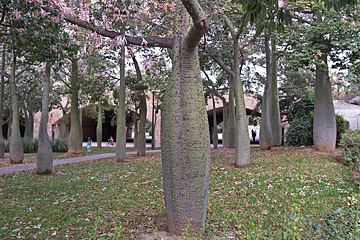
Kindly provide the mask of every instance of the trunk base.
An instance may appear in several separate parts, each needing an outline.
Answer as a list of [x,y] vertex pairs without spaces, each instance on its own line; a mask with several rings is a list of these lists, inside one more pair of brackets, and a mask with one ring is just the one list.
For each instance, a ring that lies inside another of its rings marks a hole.
[[10,159],[10,163],[13,164],[22,164],[23,163],[23,159],[15,160]]
[[250,164],[248,163],[246,164],[238,164],[240,165],[236,164],[235,164],[237,168],[249,168],[250,166]]
[[335,150],[335,146],[328,144],[330,145],[315,145],[314,149],[317,151],[322,152],[334,152]]
[[145,153],[137,153],[137,156],[140,157],[145,157]]
[[46,169],[44,170],[37,170],[37,174],[41,175],[45,175],[53,173],[52,172],[52,170],[50,169]]
[[271,150],[271,145],[267,144],[260,144],[260,150]]
[[198,235],[199,237],[199,233],[203,234],[205,231],[203,226],[199,226],[202,224],[197,224],[193,223],[190,221],[185,223],[185,222],[174,221],[168,220],[168,230],[171,235],[179,236],[183,236],[185,232],[187,233],[189,238],[191,238],[195,233],[197,237]]

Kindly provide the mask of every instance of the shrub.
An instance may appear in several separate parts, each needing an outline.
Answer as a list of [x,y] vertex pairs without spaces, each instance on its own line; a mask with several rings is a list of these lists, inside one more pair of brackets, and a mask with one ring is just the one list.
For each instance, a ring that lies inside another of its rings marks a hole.
[[336,128],[337,128],[336,143],[337,147],[340,143],[342,134],[345,132],[346,121],[345,120],[341,115],[336,114]]
[[66,139],[59,138],[52,141],[51,140],[51,145],[53,152],[66,152],[68,151],[68,147]]
[[[36,153],[38,148],[38,141],[37,139],[31,140],[33,139],[22,138],[22,142],[23,148],[24,153]],[[68,150],[66,139],[56,139],[50,143],[52,148],[52,151],[55,152],[67,152]],[[9,152],[10,144],[10,140],[6,140],[5,143],[5,152]]]
[[[36,153],[38,148],[38,140],[36,139],[22,138],[22,144],[24,153]],[[10,146],[10,140],[6,140],[5,143],[5,152],[9,152]]]
[[294,119],[291,123],[289,130],[287,132],[285,137],[287,145],[294,146],[311,145],[312,143],[312,136],[311,125],[308,121],[307,119],[302,118],[300,119]]
[[344,162],[349,165],[353,168],[358,168],[360,163],[360,130],[356,130],[358,131],[353,131],[345,132],[342,136],[341,140],[340,145],[342,148]]

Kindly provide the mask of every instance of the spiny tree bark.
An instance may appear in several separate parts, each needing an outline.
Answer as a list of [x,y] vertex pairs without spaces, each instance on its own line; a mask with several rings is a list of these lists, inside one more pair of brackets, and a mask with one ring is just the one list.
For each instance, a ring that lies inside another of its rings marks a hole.
[[[181,0],[177,0],[175,35],[172,63],[172,76],[165,93],[162,114],[161,138],[162,152],[162,164],[165,202],[168,228],[171,234],[180,235],[185,227],[189,226],[188,231],[192,233],[204,232],[208,195],[210,168],[210,148],[208,124],[202,87],[197,49],[198,43],[207,30],[208,25],[205,14],[196,0]],[[192,16],[193,24],[190,17],[188,13]]]
[[[3,134],[3,128],[2,130],[3,124],[3,111],[4,105],[3,100],[4,96],[5,78],[2,74],[1,76],[0,91],[0,158],[4,158],[5,152],[5,144]],[[4,47],[3,46],[2,57],[2,65],[1,69],[4,73],[5,69],[5,67],[6,55],[5,57],[6,51]]]
[[313,136],[314,146],[315,150],[323,152],[331,152],[335,150],[336,140],[336,120],[333,103],[331,89],[331,84],[329,76],[327,61],[327,56],[323,54],[322,58],[324,63],[325,64],[316,66],[315,94],[314,113]]
[[119,97],[119,102],[117,116],[117,124],[116,149],[116,157],[117,161],[122,161],[125,159],[126,155],[126,119],[125,98],[125,47],[123,44],[121,47],[121,53],[120,72],[120,76]]
[[103,113],[102,102],[103,101],[99,100],[98,105],[98,113],[97,126],[96,130],[97,128],[97,147],[101,149],[102,147],[102,125]]
[[[277,146],[281,145],[282,134],[280,114],[279,105],[278,93],[277,80],[277,70],[276,57],[274,53],[276,47],[273,38],[272,40],[267,33],[265,36],[266,66],[266,80],[261,113],[260,136],[260,149],[265,150],[269,149],[273,146]],[[269,43],[271,40],[271,50]]]
[[74,58],[74,59],[71,60],[71,67],[72,65],[71,74],[71,127],[68,140],[68,153],[74,153],[78,154],[83,152],[82,147],[82,133],[80,120],[79,113],[78,92],[79,88],[78,67],[78,60]]
[[50,73],[51,67],[50,63],[46,63],[45,74],[43,80],[43,86],[42,93],[43,91],[42,102],[42,109],[39,130],[38,142],[37,160],[36,164],[37,168],[37,174],[49,174],[52,172],[53,162],[53,154],[47,130],[50,98],[49,99],[50,87]]
[[10,88],[11,86],[12,104],[12,125],[11,132],[10,151],[9,156],[10,154],[10,162],[16,164],[22,163],[24,155],[23,150],[22,142],[20,132],[20,120],[18,95],[17,91],[16,82],[16,56],[14,52],[11,72],[11,76],[9,80]]

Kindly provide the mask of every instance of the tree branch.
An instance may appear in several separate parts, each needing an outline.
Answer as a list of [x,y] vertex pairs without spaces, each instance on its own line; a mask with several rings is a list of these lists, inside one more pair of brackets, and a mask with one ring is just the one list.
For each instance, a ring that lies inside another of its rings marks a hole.
[[[145,45],[148,47],[153,47],[172,48],[173,44],[173,38],[150,37],[134,37],[125,35],[126,45],[136,45],[141,46]],[[119,32],[107,30],[98,26],[94,24],[69,15],[64,13],[63,19],[68,22],[97,33],[100,35],[114,39],[120,37],[121,33]],[[58,11],[48,6],[43,7],[44,10],[53,14],[57,16],[59,15]],[[144,39],[148,43],[144,44]]]

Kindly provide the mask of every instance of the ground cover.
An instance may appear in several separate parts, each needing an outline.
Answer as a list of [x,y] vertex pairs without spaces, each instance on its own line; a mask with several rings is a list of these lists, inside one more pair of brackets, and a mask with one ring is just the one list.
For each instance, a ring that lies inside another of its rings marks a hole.
[[[147,239],[161,237],[166,229],[165,209],[162,190],[160,153],[155,153],[142,158],[129,155],[127,163],[119,163],[112,158],[77,164],[58,166],[54,168],[54,174],[47,176],[36,175],[33,171],[8,175],[0,178],[0,239],[12,239],[16,238],[59,239],[71,238],[82,239]],[[316,236],[307,223],[320,221],[326,213],[346,206],[347,197],[359,192],[349,169],[337,161],[333,156],[318,154],[309,149],[281,148],[271,151],[251,150],[251,167],[247,169],[236,169],[233,162],[235,151],[221,148],[212,151],[211,177],[208,210],[205,235],[197,237],[212,239],[216,238],[227,239],[231,238],[276,239]],[[185,228],[182,238],[190,237]]]

